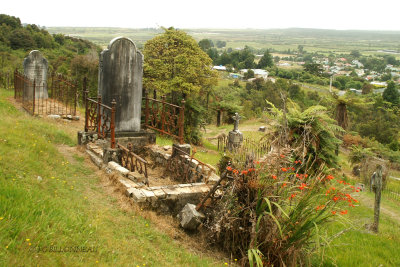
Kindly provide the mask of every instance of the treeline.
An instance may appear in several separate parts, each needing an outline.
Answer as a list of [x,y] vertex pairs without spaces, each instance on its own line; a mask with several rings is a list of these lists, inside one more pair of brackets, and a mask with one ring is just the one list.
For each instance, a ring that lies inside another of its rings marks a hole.
[[98,54],[101,48],[90,42],[77,38],[66,36],[62,34],[50,34],[46,29],[33,24],[23,25],[19,18],[0,13],[0,73],[12,73],[15,68],[22,69],[22,63],[24,58],[28,55],[31,50],[39,50],[49,62],[49,71],[64,74],[77,81],[78,85],[81,85],[84,76],[88,77],[89,85],[94,94],[97,90]]
[[[273,58],[269,50],[265,51],[258,63],[255,62],[256,58],[255,51],[248,46],[245,46],[244,49],[238,50],[234,50],[230,48],[223,50],[219,50],[217,48],[222,48],[226,45],[227,42],[217,41],[217,47],[215,48],[212,40],[207,39],[203,39],[198,42],[201,49],[208,54],[208,55],[213,61],[213,65],[221,65],[226,66],[228,71],[238,70],[243,69],[248,69],[272,67],[274,64]],[[224,46],[218,45],[221,42]]]

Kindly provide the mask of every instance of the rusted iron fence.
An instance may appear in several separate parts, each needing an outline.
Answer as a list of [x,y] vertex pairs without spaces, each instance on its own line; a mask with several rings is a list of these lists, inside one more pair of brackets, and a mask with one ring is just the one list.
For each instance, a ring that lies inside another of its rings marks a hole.
[[120,157],[120,161],[122,166],[126,168],[132,172],[136,171],[144,176],[146,185],[149,186],[148,174],[147,169],[148,162],[133,152],[133,147],[131,143],[129,143],[127,147],[122,146],[124,145],[119,144],[117,145],[120,150],[121,150]]
[[[236,155],[235,157],[239,157],[242,156],[244,161],[246,159],[246,155],[251,155],[254,159],[258,159],[262,157],[267,153],[270,151],[270,145],[268,141],[268,140],[255,141],[255,140],[248,138],[244,138],[243,141],[242,145],[234,151]],[[218,137],[217,142],[218,151],[226,152],[228,145],[228,136],[220,136],[222,137]]]
[[165,96],[160,100],[148,97],[147,92],[144,101],[145,99],[144,122],[144,127],[155,130],[159,132],[173,137],[177,139],[181,145],[184,141],[184,105],[185,101],[183,99],[180,106],[165,102]]
[[195,153],[194,151],[191,155],[182,150],[176,148],[172,148],[178,152],[172,155],[168,161],[167,169],[176,180],[182,183],[205,182],[207,183],[213,173],[216,174],[215,168],[207,164],[202,162],[194,157]]
[[93,132],[97,134],[99,139],[103,139],[110,138],[111,148],[115,148],[116,144],[115,137],[115,121],[116,103],[114,99],[112,102],[112,106],[110,107],[106,105],[101,103],[101,97],[100,95],[95,99],[87,97],[89,92],[86,89],[84,93],[85,109],[85,132]]
[[25,76],[17,70],[14,71],[14,96],[17,101],[21,102],[24,109],[32,115],[59,115],[64,116],[68,115],[75,116],[77,107],[78,93],[76,83],[59,74],[51,74],[49,80],[40,83]]

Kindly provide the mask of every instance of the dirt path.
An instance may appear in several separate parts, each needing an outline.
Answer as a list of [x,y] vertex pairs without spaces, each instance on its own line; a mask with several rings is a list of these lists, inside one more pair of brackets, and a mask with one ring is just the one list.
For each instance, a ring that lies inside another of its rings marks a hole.
[[[381,204],[381,212],[386,215],[390,217],[400,223],[400,210],[396,210],[382,203]],[[366,206],[372,208],[370,209],[374,209],[374,199],[362,193],[358,196],[358,200]]]

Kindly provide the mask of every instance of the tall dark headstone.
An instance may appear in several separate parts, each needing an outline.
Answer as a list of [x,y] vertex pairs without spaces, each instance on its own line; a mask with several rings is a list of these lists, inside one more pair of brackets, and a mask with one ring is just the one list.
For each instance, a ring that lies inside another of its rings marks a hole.
[[102,51],[100,55],[99,78],[99,93],[102,98],[102,103],[111,106],[112,99],[115,99],[117,104],[116,108],[115,129],[116,133],[121,132],[140,132],[141,114],[142,90],[143,62],[143,55],[136,47],[132,40],[124,37],[119,37],[112,40],[106,49]]
[[[24,75],[28,77],[32,82],[35,81],[35,98],[40,98],[47,99],[48,97],[47,84],[47,80],[48,62],[42,55],[38,50],[32,50],[29,54],[24,60],[23,64],[24,70]],[[24,98],[29,100],[33,98],[33,84],[31,85],[26,85],[24,89]]]

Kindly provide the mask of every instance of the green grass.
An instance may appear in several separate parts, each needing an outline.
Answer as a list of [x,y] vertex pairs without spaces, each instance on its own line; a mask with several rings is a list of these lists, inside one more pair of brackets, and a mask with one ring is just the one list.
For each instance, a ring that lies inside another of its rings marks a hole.
[[157,134],[156,139],[156,144],[160,146],[165,146],[170,145],[171,147],[174,142],[174,140],[173,139],[168,137],[169,136]]
[[[144,218],[132,209],[121,209],[116,198],[106,193],[99,177],[91,169],[84,165],[83,157],[74,153],[66,158],[57,150],[57,145],[75,146],[75,134],[65,132],[54,123],[27,115],[15,108],[4,99],[13,93],[0,89],[0,164],[0,266],[145,266],[210,266],[223,265],[223,262],[187,251],[183,246],[156,228],[153,222]],[[95,252],[77,253],[71,252],[57,253],[37,251],[38,247],[50,249],[49,247],[64,248],[77,247],[93,248]]]
[[[353,221],[354,228],[333,241],[327,250],[325,256],[332,260],[338,266],[400,266],[400,250],[398,246],[400,242],[400,223],[381,213],[379,228],[379,233],[375,234],[366,230],[364,226],[373,222],[373,208],[364,206],[361,202],[361,206],[352,208],[347,216]],[[328,230],[328,234],[335,234],[345,227],[339,223],[334,223]],[[327,260],[321,265],[326,266],[334,266]]]

